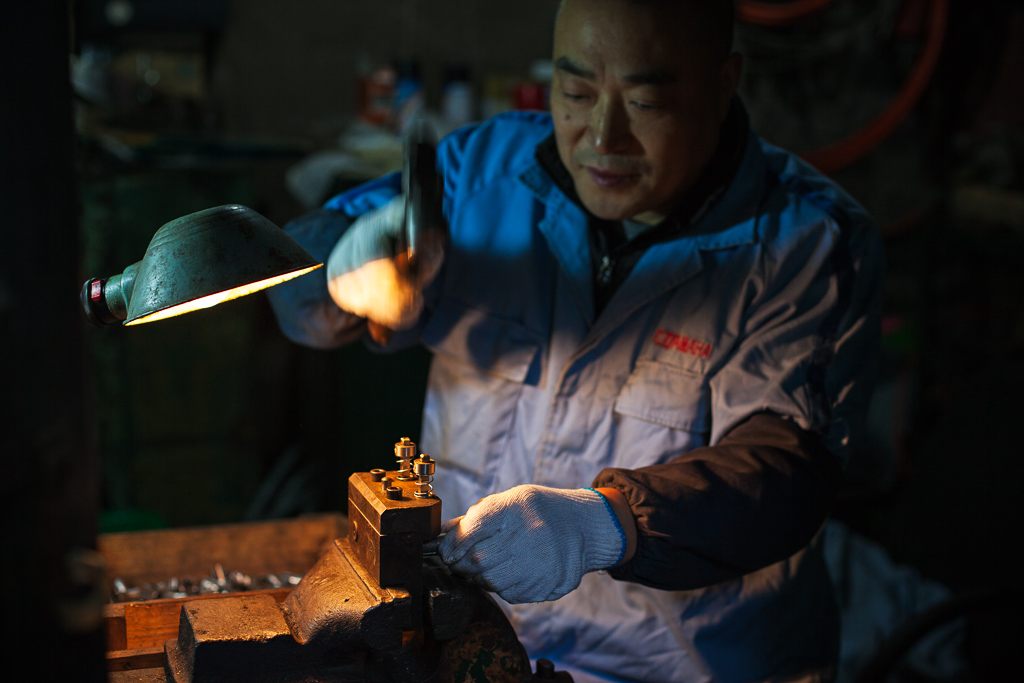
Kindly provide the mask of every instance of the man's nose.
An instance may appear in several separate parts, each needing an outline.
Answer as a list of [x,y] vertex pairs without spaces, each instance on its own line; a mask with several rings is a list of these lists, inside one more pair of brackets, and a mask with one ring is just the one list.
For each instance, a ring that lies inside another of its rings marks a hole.
[[594,150],[602,154],[607,154],[622,151],[627,146],[629,137],[629,124],[627,114],[619,101],[615,98],[603,95],[597,101],[591,112],[590,129]]

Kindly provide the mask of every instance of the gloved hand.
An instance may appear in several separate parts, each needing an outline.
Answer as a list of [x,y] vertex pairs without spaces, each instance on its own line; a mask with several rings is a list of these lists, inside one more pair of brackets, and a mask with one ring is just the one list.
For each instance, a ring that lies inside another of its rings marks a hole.
[[618,519],[603,496],[592,489],[559,489],[533,485],[521,485],[487,497],[470,507],[464,516],[449,522],[449,531],[439,544],[438,551],[441,558],[455,572],[475,580],[510,603],[535,602],[557,599],[577,587],[584,573],[613,566],[619,562],[625,552],[626,538]]
[[417,250],[415,268],[411,268],[406,254],[397,252],[404,226],[405,198],[398,196],[386,204],[358,218],[335,245],[326,264],[328,290],[335,303],[343,309],[391,330],[407,329],[417,321],[423,306],[422,289],[433,280],[442,265],[443,253],[439,240],[424,240]]

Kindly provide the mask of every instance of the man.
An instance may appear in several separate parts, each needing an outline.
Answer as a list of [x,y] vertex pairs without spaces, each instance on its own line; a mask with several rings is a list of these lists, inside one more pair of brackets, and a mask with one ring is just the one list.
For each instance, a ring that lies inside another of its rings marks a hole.
[[548,657],[578,680],[710,681],[829,680],[837,653],[837,616],[817,537],[839,480],[843,455],[863,418],[876,339],[879,239],[861,208],[816,171],[752,134],[735,93],[741,59],[731,52],[731,3],[708,0],[564,0],[556,20],[551,115],[513,112],[452,134],[438,147],[450,243],[412,278],[397,267],[392,245],[402,223],[397,177],[387,177],[330,200],[324,212],[292,224],[293,235],[328,259],[327,277],[278,288],[272,296],[283,330],[296,341],[328,348],[365,334],[365,320],[392,330],[387,347],[421,342],[433,351],[421,446],[439,459],[438,491],[453,521],[439,551],[450,567],[502,596],[517,632],[533,657]]

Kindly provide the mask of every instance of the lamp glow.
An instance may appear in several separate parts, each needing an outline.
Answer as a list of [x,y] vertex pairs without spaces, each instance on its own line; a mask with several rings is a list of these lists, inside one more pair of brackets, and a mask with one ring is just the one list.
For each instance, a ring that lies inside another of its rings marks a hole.
[[318,264],[303,269],[250,284],[237,287],[230,290],[209,295],[143,316],[124,323],[125,326],[132,326],[161,320],[198,310],[212,307],[224,302],[245,296],[272,287],[320,268],[324,264]]

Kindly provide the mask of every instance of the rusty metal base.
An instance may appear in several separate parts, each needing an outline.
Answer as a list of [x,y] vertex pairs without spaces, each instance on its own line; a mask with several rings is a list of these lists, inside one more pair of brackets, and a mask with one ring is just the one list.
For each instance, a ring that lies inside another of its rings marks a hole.
[[167,641],[165,646],[167,679],[179,683],[206,681],[239,681],[294,683],[316,681],[343,683],[368,680],[359,657],[351,657],[345,662],[327,662],[313,649],[304,647],[294,640],[276,600],[269,596],[240,596],[192,603],[182,608],[178,639]]
[[456,578],[436,559],[424,564],[422,597],[418,602],[404,589],[383,589],[370,578],[353,556],[347,539],[338,539],[280,607],[271,596],[240,596],[185,604],[182,610],[178,638],[165,644],[167,678],[177,683],[205,683],[209,681],[239,681],[292,683],[369,681],[386,683],[487,681],[497,683],[520,683],[533,679],[528,657],[500,608],[481,590]]

